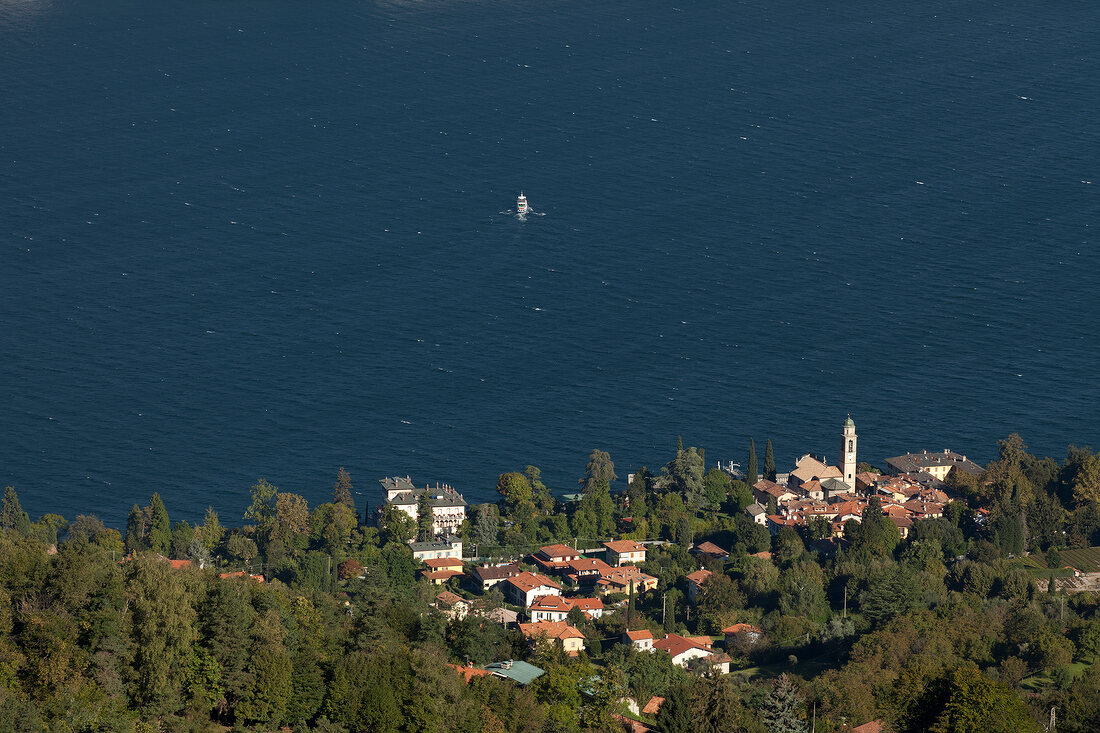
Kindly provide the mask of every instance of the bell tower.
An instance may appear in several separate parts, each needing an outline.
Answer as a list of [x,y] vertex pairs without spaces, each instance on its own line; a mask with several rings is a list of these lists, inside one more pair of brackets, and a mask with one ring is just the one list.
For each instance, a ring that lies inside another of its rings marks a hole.
[[844,424],[840,441],[839,460],[842,473],[842,480],[854,489],[855,485],[854,476],[856,472],[857,460],[857,436],[854,422],[849,414]]

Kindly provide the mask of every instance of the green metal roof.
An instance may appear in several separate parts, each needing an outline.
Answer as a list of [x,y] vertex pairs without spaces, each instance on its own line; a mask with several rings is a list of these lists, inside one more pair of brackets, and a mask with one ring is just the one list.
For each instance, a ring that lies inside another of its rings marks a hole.
[[484,668],[493,673],[513,680],[522,685],[530,684],[533,680],[544,674],[544,670],[525,662],[516,660],[491,663]]

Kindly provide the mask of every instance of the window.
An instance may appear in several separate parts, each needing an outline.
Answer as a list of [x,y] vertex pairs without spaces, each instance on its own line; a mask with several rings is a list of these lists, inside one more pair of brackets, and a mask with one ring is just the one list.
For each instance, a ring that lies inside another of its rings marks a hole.
[[853,452],[854,450],[854,440],[849,439],[848,444],[848,452]]

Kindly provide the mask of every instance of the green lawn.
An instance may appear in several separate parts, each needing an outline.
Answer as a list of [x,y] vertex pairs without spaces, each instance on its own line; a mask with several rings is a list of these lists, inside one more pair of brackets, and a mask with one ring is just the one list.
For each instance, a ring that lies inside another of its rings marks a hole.
[[[1023,679],[1020,683],[1020,687],[1029,692],[1040,692],[1049,687],[1053,683],[1049,672],[1042,672]],[[1067,666],[1067,669],[1071,671],[1076,679],[1079,676],[1094,663],[1091,662],[1076,662]]]

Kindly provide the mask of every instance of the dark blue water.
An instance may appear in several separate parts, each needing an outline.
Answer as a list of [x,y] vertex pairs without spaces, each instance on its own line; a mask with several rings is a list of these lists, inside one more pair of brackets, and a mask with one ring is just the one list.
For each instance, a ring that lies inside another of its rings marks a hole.
[[[679,435],[714,459],[744,460],[749,437],[773,439],[781,468],[807,450],[833,457],[841,422],[850,411],[860,431],[861,460],[945,446],[988,461],[999,438],[1018,430],[1034,451],[1061,457],[1068,443],[1100,445],[1099,259],[1092,230],[1099,212],[1100,5],[1092,2],[848,2],[832,6],[806,0],[527,3],[487,1],[294,3],[277,0],[167,2],[0,0],[0,483],[15,485],[28,512],[95,513],[118,525],[131,505],[160,490],[175,518],[197,519],[209,503],[234,522],[257,476],[322,502],[341,464],[374,502],[377,477],[396,474],[452,483],[473,500],[489,499],[498,473],[537,463],[555,491],[572,489],[592,448],[608,449],[620,473],[669,461]],[[522,188],[538,215],[521,222],[507,213]]]

